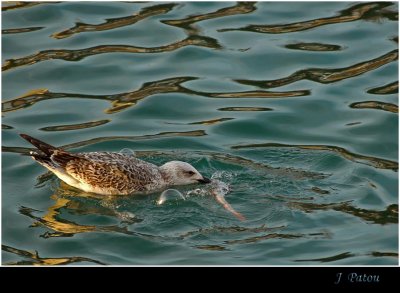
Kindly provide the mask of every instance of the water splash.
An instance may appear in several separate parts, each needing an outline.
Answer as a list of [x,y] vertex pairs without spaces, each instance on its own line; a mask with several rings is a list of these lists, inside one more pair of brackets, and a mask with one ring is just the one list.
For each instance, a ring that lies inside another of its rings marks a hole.
[[240,213],[233,209],[233,207],[226,201],[224,197],[230,190],[229,185],[219,180],[213,179],[211,183],[212,187],[211,188],[211,194],[215,197],[216,201],[222,205],[226,210],[230,212],[237,218],[241,221],[243,221],[247,219]]
[[161,205],[168,201],[172,199],[181,199],[185,200],[191,196],[213,196],[218,203],[222,205],[225,209],[231,213],[237,218],[242,221],[247,219],[240,213],[235,210],[225,199],[225,195],[231,191],[229,184],[224,182],[218,179],[224,178],[228,182],[232,180],[233,174],[227,172],[223,172],[219,171],[214,173],[211,177],[211,183],[202,188],[198,188],[187,191],[184,196],[179,190],[173,189],[168,189],[162,192],[159,198],[156,203],[157,205]]

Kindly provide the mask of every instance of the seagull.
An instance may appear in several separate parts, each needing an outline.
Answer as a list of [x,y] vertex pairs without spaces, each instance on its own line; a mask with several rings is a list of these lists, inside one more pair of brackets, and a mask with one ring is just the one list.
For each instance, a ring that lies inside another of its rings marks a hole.
[[19,135],[38,149],[29,153],[34,160],[52,172],[59,178],[67,184],[86,192],[104,195],[130,195],[140,193],[150,193],[165,189],[170,186],[201,183],[205,184],[211,182],[211,180],[201,175],[193,166],[188,163],[180,161],[170,161],[161,166],[157,166],[129,155],[113,152],[93,152],[71,153],[43,142],[26,134]]

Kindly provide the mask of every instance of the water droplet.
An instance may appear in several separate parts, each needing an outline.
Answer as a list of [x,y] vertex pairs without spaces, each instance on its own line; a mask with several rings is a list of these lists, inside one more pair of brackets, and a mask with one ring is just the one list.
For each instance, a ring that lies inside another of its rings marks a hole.
[[181,199],[185,200],[185,198],[182,193],[175,189],[168,189],[164,191],[163,191],[158,200],[157,199],[157,204],[160,205],[167,201],[167,200],[176,199]]
[[121,150],[120,149],[119,153],[127,156],[135,156],[135,152],[131,149],[127,148],[125,148]]

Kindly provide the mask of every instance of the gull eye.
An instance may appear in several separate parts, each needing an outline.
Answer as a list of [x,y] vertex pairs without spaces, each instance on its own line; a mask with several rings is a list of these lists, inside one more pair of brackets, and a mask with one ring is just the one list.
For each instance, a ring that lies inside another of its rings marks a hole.
[[191,171],[187,171],[186,173],[191,176],[195,174],[195,172]]

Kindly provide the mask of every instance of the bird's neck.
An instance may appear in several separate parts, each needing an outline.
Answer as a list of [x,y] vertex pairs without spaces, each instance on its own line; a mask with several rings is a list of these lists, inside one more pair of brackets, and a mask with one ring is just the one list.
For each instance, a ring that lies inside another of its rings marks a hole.
[[159,169],[161,175],[163,180],[164,181],[166,185],[173,185],[172,183],[172,179],[168,171],[168,170],[165,169],[164,166],[160,166]]

